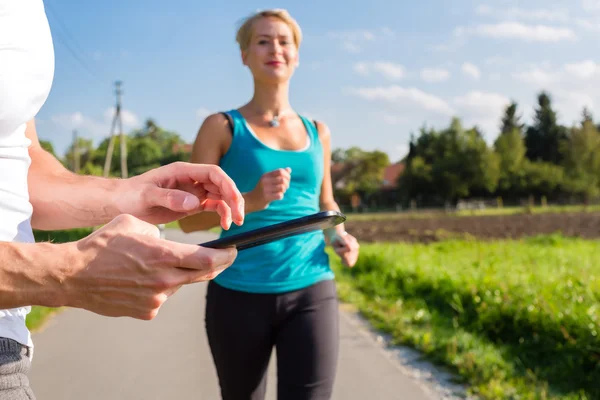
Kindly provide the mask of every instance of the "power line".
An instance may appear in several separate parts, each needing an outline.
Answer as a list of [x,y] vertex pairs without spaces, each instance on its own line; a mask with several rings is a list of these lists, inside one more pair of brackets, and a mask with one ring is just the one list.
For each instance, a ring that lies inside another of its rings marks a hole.
[[59,27],[63,34],[71,40],[79,50],[78,52],[65,40],[64,40],[60,34],[59,36],[57,31],[54,31],[58,40],[66,49],[70,54],[79,64],[84,70],[100,82],[105,83],[109,80],[99,76],[97,72],[91,69],[89,65],[80,55],[85,53],[82,48],[79,44],[70,33],[66,26],[62,21],[58,14],[49,3],[46,4],[46,8],[52,16],[57,23]]

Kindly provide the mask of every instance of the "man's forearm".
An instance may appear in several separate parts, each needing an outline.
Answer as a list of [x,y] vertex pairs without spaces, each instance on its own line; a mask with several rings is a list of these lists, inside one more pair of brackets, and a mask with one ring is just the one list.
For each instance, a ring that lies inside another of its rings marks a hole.
[[4,309],[35,305],[39,305],[51,307],[57,307],[65,305],[65,299],[60,289],[65,269],[72,265],[65,245],[59,245],[47,243],[29,244],[0,242],[0,309]]
[[119,210],[115,207],[118,186],[121,181],[117,179],[108,179],[100,177],[77,175],[67,170],[52,155],[40,148],[31,151],[32,164],[30,168],[28,180],[30,200],[33,206],[32,224],[34,228],[44,230],[65,229],[94,226],[106,223],[119,214]]

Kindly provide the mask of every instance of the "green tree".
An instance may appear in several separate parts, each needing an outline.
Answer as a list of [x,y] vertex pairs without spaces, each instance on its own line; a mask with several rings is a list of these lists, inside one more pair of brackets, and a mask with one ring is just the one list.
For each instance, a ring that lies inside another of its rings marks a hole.
[[520,122],[521,116],[517,114],[517,108],[518,106],[516,102],[512,101],[505,109],[505,113],[501,120],[501,127],[500,134],[510,133],[515,130],[522,131],[525,125]]
[[172,131],[169,131],[157,125],[153,119],[147,119],[143,128],[133,131],[130,136],[137,138],[148,138],[155,142],[159,147],[164,158],[167,157],[178,151],[178,147],[185,145],[185,143],[177,133]]
[[592,117],[588,110],[584,108],[583,115],[583,120],[580,127],[573,127],[570,131],[568,141],[563,148],[565,173],[566,177],[565,186],[571,192],[585,196],[586,198],[600,194],[600,134],[593,122]]
[[340,163],[344,161],[345,157],[345,152],[343,149],[339,148],[338,148],[333,151],[332,150],[332,154],[331,158],[333,163]]
[[43,149],[47,151],[55,157],[58,158],[56,154],[53,146],[51,142],[45,140],[41,140],[41,138],[39,141],[40,145]]
[[465,130],[458,118],[453,118],[448,128],[440,132],[422,127],[418,138],[411,140],[411,151],[406,161],[407,166],[399,181],[400,195],[406,200],[415,198],[432,202],[455,202],[460,198],[475,194],[491,193],[496,189],[499,172],[499,160],[497,156],[487,145],[479,131],[475,128]]
[[80,170],[79,174],[83,175],[87,175],[102,176],[103,174],[103,166],[98,165],[93,163],[90,161],[83,165],[80,169]]
[[132,175],[138,175],[156,167],[160,167],[161,153],[161,149],[158,143],[148,136],[144,137],[136,137],[129,139],[128,160],[128,170],[130,170]]
[[384,170],[390,163],[387,153],[380,151],[365,151],[357,147],[353,147],[346,150],[342,153],[338,153],[338,159],[345,164],[343,181],[345,182],[345,187],[344,192],[348,194],[359,192],[366,194],[370,194],[378,190],[382,182]]
[[[79,137],[77,141],[79,157],[79,165],[84,166],[92,161],[94,156],[94,148],[92,140]],[[73,150],[74,146],[72,143],[67,150],[65,157],[65,161],[71,170],[74,164],[74,154]]]
[[560,166],[551,163],[540,161],[533,162],[527,159],[523,161],[522,170],[522,179],[521,181],[523,185],[520,191],[522,194],[538,196],[551,196],[561,189],[564,179],[564,169]]
[[[96,149],[92,155],[91,162],[95,165],[100,166],[103,170],[105,162],[110,138],[108,137],[101,141]],[[111,160],[109,175],[112,176],[120,176],[120,136],[118,135],[114,137],[114,147]],[[130,145],[130,139],[126,142]]]
[[544,161],[559,165],[562,161],[561,149],[567,138],[566,129],[558,125],[556,113],[552,108],[550,96],[547,93],[543,92],[538,95],[538,107],[536,110],[533,125],[527,129],[525,137],[525,142],[527,149],[527,158],[533,161]]
[[517,187],[522,186],[519,182],[523,160],[525,159],[526,149],[522,131],[523,127],[519,120],[521,118],[516,114],[517,108],[517,104],[513,102],[505,108],[505,113],[502,118],[501,131],[494,143],[494,148],[499,160],[499,177],[498,188],[501,193],[506,194],[516,191]]
[[439,139],[440,149],[432,167],[433,181],[435,186],[446,201],[455,202],[460,198],[467,197],[475,193],[481,194],[494,192],[498,183],[499,165],[498,158],[491,150],[476,129],[463,130],[459,119],[454,118],[449,128],[441,132]]

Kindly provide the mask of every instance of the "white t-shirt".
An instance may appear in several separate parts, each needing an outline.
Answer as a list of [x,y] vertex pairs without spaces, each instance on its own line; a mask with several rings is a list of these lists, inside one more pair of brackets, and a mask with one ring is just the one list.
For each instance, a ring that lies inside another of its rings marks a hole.
[[[30,141],[25,135],[25,124],[34,118],[48,97],[52,83],[54,72],[54,50],[50,30],[42,0],[0,0],[0,242],[34,242],[31,225],[32,206],[29,201],[27,177],[31,161],[28,152]],[[31,307],[25,307],[0,311],[0,337],[10,338],[28,346],[32,346],[31,336],[25,324],[25,318]]]

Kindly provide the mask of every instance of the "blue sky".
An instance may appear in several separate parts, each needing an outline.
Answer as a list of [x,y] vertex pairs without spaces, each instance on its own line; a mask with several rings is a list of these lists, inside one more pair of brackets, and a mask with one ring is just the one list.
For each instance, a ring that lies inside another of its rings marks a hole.
[[305,38],[300,51],[300,65],[291,83],[291,104],[298,112],[327,122],[333,133],[333,147],[359,146],[367,150],[382,149],[396,162],[405,154],[410,135],[424,124],[437,127],[447,126],[452,116],[460,116],[465,126],[479,125],[490,144],[497,135],[502,108],[512,99],[518,101],[524,122],[530,122],[538,91],[549,90],[562,123],[571,124],[579,120],[584,104],[600,115],[600,0],[456,1],[394,2],[387,0],[319,2],[310,0],[273,2],[240,0],[209,3],[195,0],[102,0],[44,0],[56,50],[56,69],[53,90],[37,118],[39,138],[50,140],[61,155],[68,146],[75,128],[81,136],[97,142],[108,135],[115,100],[113,82],[122,79],[125,129],[140,126],[146,118],[152,117],[162,126],[177,132],[190,143],[207,113],[239,107],[252,96],[251,77],[240,61],[234,37],[239,20],[255,10],[274,7],[285,8],[299,21]]

